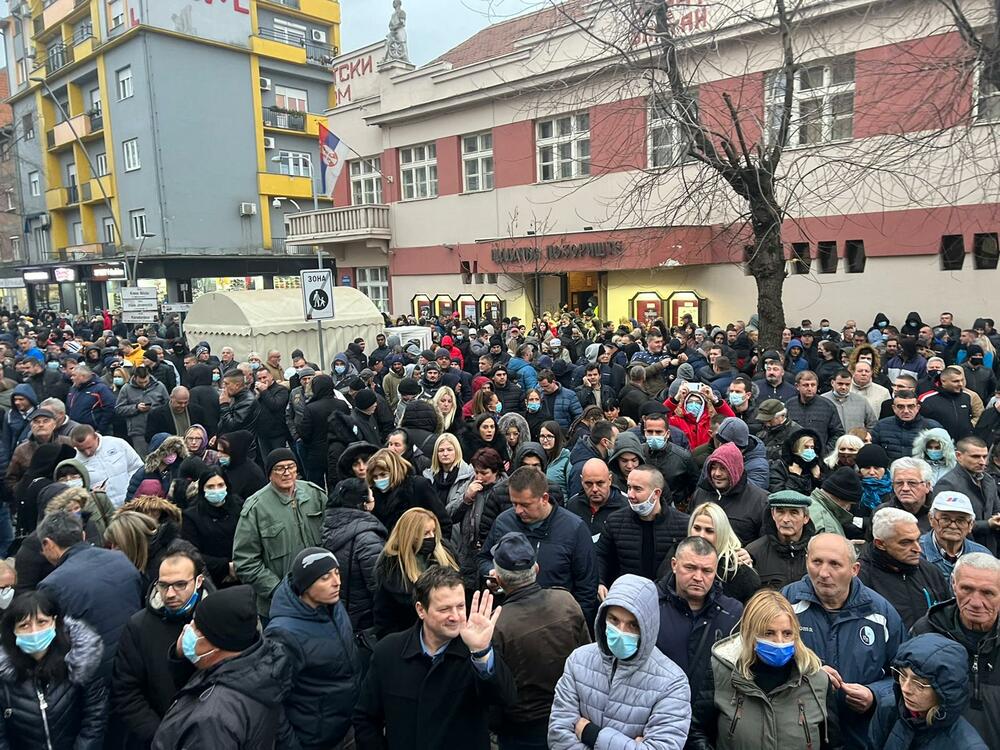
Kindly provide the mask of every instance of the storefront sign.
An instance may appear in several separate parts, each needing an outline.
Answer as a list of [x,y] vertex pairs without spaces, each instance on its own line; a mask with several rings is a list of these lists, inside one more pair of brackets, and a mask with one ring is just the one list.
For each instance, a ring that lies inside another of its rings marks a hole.
[[102,281],[126,278],[126,272],[123,264],[102,264],[90,266],[90,275],[96,281]]
[[75,282],[77,279],[76,269],[68,267],[57,267],[53,269],[53,277],[56,282]]
[[544,247],[503,247],[495,244],[491,251],[492,261],[497,264],[512,263],[518,264],[535,262],[543,260],[567,260],[583,258],[598,258],[615,257],[623,255],[625,251],[624,242],[620,241],[551,244]]
[[11,289],[15,289],[24,288],[24,280],[19,277],[15,278],[0,278],[0,288]]
[[25,271],[23,274],[23,280],[27,283],[46,283],[50,281],[49,271],[45,270],[36,270],[34,271]]

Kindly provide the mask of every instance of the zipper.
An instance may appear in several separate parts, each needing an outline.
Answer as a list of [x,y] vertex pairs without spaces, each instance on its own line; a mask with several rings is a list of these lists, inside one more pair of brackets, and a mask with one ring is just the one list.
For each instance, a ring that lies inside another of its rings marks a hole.
[[804,706],[801,700],[798,701],[799,715],[799,722],[803,729],[805,737],[807,750],[812,750],[813,744]]
[[36,685],[36,695],[38,700],[44,729],[45,733],[47,750],[53,750],[52,747],[50,731],[46,709],[48,708],[44,693]]
[[742,715],[742,709],[744,698],[742,695],[737,698],[735,711],[729,729],[729,737],[732,738],[735,732],[737,724]]
[[972,660],[971,670],[973,677],[972,705],[977,709],[982,709],[983,705],[980,692],[979,655],[977,651]]

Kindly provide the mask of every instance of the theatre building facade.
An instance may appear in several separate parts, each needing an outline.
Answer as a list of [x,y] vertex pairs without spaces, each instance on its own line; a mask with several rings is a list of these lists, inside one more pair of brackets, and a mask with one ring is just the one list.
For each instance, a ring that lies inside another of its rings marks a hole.
[[[336,267],[338,283],[358,287],[390,315],[529,316],[561,307],[596,308],[604,318],[732,320],[749,316],[756,307],[756,287],[746,268],[749,241],[741,229],[740,202],[686,154],[680,129],[662,97],[641,80],[614,72],[614,53],[594,41],[607,28],[594,2],[575,1],[491,26],[422,68],[386,58],[384,42],[344,55],[333,63],[338,103],[328,114],[329,127],[353,152],[333,190],[333,207],[286,216],[287,244],[318,245]],[[854,33],[860,18],[832,2],[821,2],[807,32],[813,41],[794,80],[792,132],[780,184],[801,187],[787,199],[785,311],[790,320],[812,316],[869,318],[882,309],[900,315],[913,308],[930,317],[944,303],[960,318],[989,313],[998,272],[996,128],[1000,99],[979,77],[959,35],[937,2],[871,3],[864,17],[865,33]],[[677,17],[702,124],[731,134],[726,112],[734,103],[749,150],[766,141],[775,99],[774,69],[781,63],[776,37],[757,28],[716,23],[712,4]],[[822,167],[823,161],[847,165],[873,160],[863,175]],[[900,144],[922,140],[927,148],[905,155]],[[633,39],[638,58],[649,39]]]

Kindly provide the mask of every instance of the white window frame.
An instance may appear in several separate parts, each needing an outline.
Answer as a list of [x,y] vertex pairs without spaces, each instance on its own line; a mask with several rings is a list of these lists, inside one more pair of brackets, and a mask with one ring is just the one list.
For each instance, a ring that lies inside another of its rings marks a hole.
[[83,226],[82,222],[75,222],[72,224],[73,244],[78,246],[84,244],[83,233]]
[[379,204],[383,203],[381,171],[381,157],[372,157],[350,161],[349,165],[352,205],[368,205]]
[[430,142],[401,148],[399,152],[400,172],[400,178],[402,189],[402,200],[407,201],[438,197],[438,177],[436,155],[436,143]]
[[[648,164],[650,169],[664,169],[692,161],[690,154],[691,143],[685,142],[682,133],[683,114],[677,101],[668,95],[653,94],[648,100]],[[694,120],[698,122],[698,101],[696,93],[692,93],[691,98]]]
[[[974,122],[985,123],[1000,121],[1000,90],[994,88],[983,76],[982,63],[977,63],[975,69],[973,92],[973,106]],[[992,108],[993,113],[989,114]]]
[[97,115],[103,115],[103,101],[102,103],[100,87],[92,89],[89,93],[90,105],[91,112]]
[[298,152],[283,150],[278,152],[279,173],[283,175],[303,177],[312,177],[312,169],[311,154],[307,152]]
[[284,18],[276,17],[272,21],[272,30],[276,38],[280,37],[284,38],[279,40],[289,44],[304,46],[308,33],[308,27],[304,25],[290,21]]
[[41,194],[40,173],[37,171],[28,172],[29,194],[34,197],[39,197]]
[[34,114],[30,112],[22,117],[22,126],[24,131],[23,138],[26,142],[35,139],[35,119]]
[[493,139],[492,132],[488,131],[481,133],[470,134],[461,137],[462,157],[463,191],[467,193],[489,191],[494,189],[494,172]]
[[308,91],[304,89],[300,89],[281,85],[275,85],[275,106],[285,110],[304,113],[308,112]]
[[144,208],[129,210],[129,218],[133,241],[140,241],[144,234],[148,233],[145,210]]
[[134,138],[123,141],[122,145],[123,155],[123,168],[125,172],[138,171],[141,167],[141,161],[139,151],[138,138]]
[[122,0],[109,0],[107,7],[107,12],[109,29],[115,29],[124,24],[125,18],[123,4]]
[[116,243],[115,220],[111,217],[106,217],[108,216],[102,218],[102,224],[105,243],[114,244]]
[[119,102],[134,96],[133,80],[131,66],[126,66],[116,71],[116,77],[118,97]]
[[[795,71],[791,114],[787,146],[791,148],[808,147],[848,141],[853,139],[855,81],[856,77],[854,55],[849,55],[828,60],[803,65]],[[784,70],[775,70],[765,75],[765,126],[767,142],[773,143],[777,135],[784,98]],[[844,134],[842,124],[848,120],[842,106],[847,96],[851,97],[850,116],[850,134]],[[819,133],[807,128],[816,121],[819,125]],[[845,78],[849,70],[850,79]],[[815,117],[810,112],[818,113]]]
[[10,188],[5,191],[7,200],[7,211],[13,211],[17,208],[14,200],[14,192],[13,188]]
[[21,257],[21,236],[11,236],[9,239],[13,256],[16,260]]
[[536,122],[536,136],[537,178],[538,182],[548,182],[589,176],[591,169],[590,115],[586,110],[544,119]]
[[364,294],[383,312],[389,313],[389,293],[388,268],[384,266],[377,267],[359,267],[355,269],[355,287]]
[[106,152],[103,152],[96,155],[95,160],[95,167],[97,172],[96,176],[99,177],[108,175],[108,161]]
[[37,251],[39,256],[46,255],[50,248],[50,237],[48,229],[40,225],[36,225],[33,229],[32,232]]

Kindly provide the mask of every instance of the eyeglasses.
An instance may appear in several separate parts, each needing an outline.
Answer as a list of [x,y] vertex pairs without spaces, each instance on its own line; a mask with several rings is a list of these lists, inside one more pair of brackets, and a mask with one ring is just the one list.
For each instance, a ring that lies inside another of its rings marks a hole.
[[892,482],[892,486],[895,488],[904,488],[911,487],[915,488],[919,486],[928,483],[922,480],[897,480]]
[[941,526],[947,526],[962,527],[967,525],[973,520],[967,516],[959,517],[945,517],[935,514],[934,517]]
[[186,580],[174,582],[167,582],[157,581],[155,585],[160,592],[165,594],[172,589],[178,592],[180,592],[187,588],[196,578]]
[[921,682],[912,676],[908,676],[896,667],[891,667],[890,670],[893,676],[901,685],[908,681],[916,690],[928,690],[933,687],[929,684]]
[[539,440],[542,441],[550,441],[555,440],[555,436],[551,435],[544,435],[544,434],[539,436]]
[[289,464],[283,464],[275,465],[272,469],[272,473],[287,475],[291,474],[295,472],[297,468],[296,464],[293,463]]

